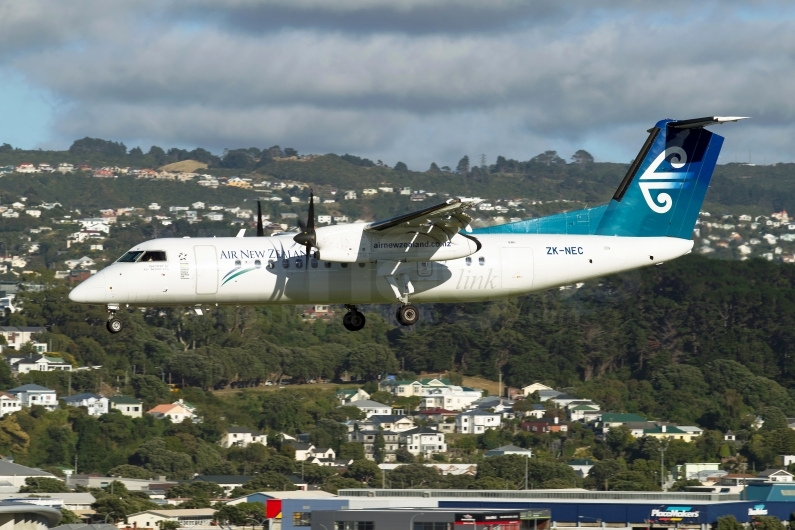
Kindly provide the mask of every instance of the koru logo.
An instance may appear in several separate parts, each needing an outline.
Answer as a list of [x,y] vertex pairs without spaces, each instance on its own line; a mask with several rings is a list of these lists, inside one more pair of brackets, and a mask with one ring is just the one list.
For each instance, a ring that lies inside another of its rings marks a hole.
[[687,154],[681,147],[669,147],[653,161],[640,178],[639,186],[647,205],[656,213],[663,214],[669,211],[673,204],[673,200],[669,194],[664,192],[659,193],[653,198],[650,190],[674,190],[687,188],[691,185],[687,182],[693,175],[688,172],[656,172],[662,162],[671,156],[670,164],[675,170],[684,167],[687,162]]
[[187,254],[185,253],[180,252],[178,256],[179,257],[179,261],[186,261],[187,259]]

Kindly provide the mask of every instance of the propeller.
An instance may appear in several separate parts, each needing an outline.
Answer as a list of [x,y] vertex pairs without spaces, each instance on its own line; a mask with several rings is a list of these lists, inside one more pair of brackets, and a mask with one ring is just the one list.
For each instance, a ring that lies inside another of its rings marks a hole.
[[264,237],[264,231],[262,219],[261,203],[258,199],[257,204],[257,228],[256,237]]
[[304,245],[306,249],[305,253],[306,257],[305,267],[308,268],[311,249],[316,245],[315,217],[314,216],[314,197],[313,192],[310,188],[310,191],[308,217],[306,224],[299,218],[298,222],[301,232],[293,238],[295,242],[301,245]]

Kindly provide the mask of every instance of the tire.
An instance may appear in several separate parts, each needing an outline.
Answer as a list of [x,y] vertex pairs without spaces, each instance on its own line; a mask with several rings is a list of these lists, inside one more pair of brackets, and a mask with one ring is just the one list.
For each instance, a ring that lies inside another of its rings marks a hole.
[[415,324],[419,319],[419,312],[416,306],[410,304],[400,307],[397,313],[397,319],[399,323],[405,326],[410,326]]
[[364,328],[366,322],[366,318],[361,312],[357,311],[352,314],[351,321],[351,326],[353,331],[358,331]]
[[106,327],[109,332],[113,334],[117,334],[123,330],[123,324],[121,320],[115,317],[108,319]]
[[358,331],[362,329],[365,325],[366,320],[364,316],[361,312],[357,311],[350,311],[344,315],[343,320],[343,325],[347,330],[352,331]]

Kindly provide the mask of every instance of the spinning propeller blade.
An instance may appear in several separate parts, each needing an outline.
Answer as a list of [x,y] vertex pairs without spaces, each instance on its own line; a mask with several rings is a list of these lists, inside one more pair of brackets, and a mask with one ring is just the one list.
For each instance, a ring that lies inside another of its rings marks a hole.
[[257,228],[256,237],[264,237],[264,230],[263,226],[262,217],[261,204],[259,200],[257,202]]
[[312,247],[316,246],[316,237],[314,211],[314,197],[313,192],[310,188],[310,193],[308,214],[308,218],[306,223],[299,219],[298,222],[301,232],[294,237],[294,241],[299,244],[304,245],[306,250],[305,252],[306,258],[305,265],[308,269],[310,254]]

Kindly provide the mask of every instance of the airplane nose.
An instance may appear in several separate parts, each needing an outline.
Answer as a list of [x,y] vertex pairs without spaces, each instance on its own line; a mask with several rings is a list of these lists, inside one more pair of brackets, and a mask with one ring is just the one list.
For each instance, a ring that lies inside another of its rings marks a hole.
[[70,291],[68,296],[71,301],[78,303],[105,303],[105,290],[92,281],[95,278],[90,278],[85,280]]

